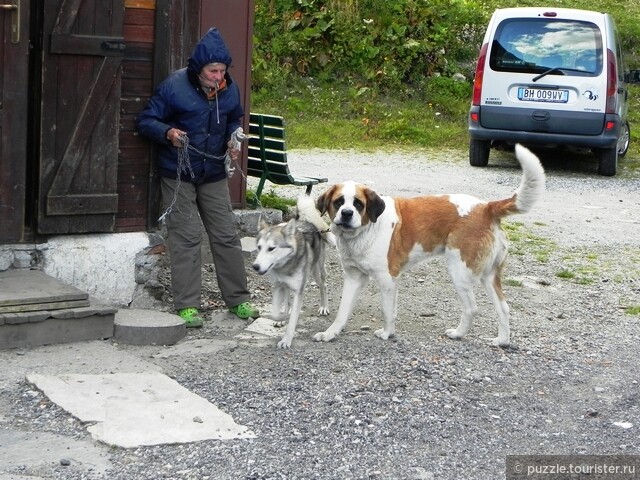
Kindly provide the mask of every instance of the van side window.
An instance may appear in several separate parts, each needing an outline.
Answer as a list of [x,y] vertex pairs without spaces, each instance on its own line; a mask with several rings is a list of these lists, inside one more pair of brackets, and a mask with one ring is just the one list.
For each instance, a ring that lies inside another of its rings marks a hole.
[[553,69],[552,75],[596,76],[600,74],[603,64],[601,32],[597,26],[590,22],[549,18],[516,18],[505,20],[498,26],[490,54],[490,68],[497,71],[528,73],[540,73]]

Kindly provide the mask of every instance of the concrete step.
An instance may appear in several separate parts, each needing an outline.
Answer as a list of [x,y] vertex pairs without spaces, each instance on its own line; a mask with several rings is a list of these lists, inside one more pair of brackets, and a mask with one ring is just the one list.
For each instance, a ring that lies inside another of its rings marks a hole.
[[115,314],[118,309],[102,305],[90,299],[88,294],[76,288],[50,276],[39,270],[13,269],[0,272],[0,349],[20,348],[109,338],[113,336]]
[[90,306],[88,294],[70,285],[64,283],[50,276],[39,270],[15,269],[0,272],[0,314],[7,313],[17,313],[46,310],[55,310]]
[[186,327],[183,320],[176,315],[158,311],[139,309],[117,309],[92,299],[84,292],[38,270],[8,270],[0,273],[0,349],[22,348],[94,340],[114,339],[117,343],[136,345],[173,345],[186,336]]
[[55,310],[45,310],[16,313],[0,313],[0,349],[21,348],[81,341],[107,339],[113,337],[114,327],[114,320],[117,309],[100,305],[94,306]]
[[133,345],[173,345],[186,336],[186,326],[183,320],[179,316],[159,311],[143,309],[120,309],[116,314],[113,340],[118,343]]
[[97,306],[60,310],[0,314],[0,349],[22,348],[94,340],[113,339],[116,343],[132,345],[174,345],[185,337],[187,333],[184,321],[176,315],[153,310],[139,309],[117,309],[107,306]]

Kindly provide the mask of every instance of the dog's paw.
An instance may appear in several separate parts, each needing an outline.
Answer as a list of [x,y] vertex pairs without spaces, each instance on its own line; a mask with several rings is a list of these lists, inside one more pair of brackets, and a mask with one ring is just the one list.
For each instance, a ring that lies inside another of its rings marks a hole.
[[381,339],[386,340],[390,338],[395,336],[395,335],[394,331],[390,331],[388,332],[384,330],[386,329],[379,329],[374,332],[374,335]]
[[494,347],[507,348],[511,347],[510,346],[510,341],[507,337],[507,339],[499,338],[501,337],[497,337],[492,339],[491,338],[491,342]]
[[326,316],[329,315],[329,311],[328,307],[320,307],[318,311],[318,314],[322,316]]
[[451,339],[458,340],[462,339],[464,335],[458,333],[457,329],[448,329],[444,332],[446,336]]
[[336,336],[334,333],[327,331],[323,332],[320,332],[314,335],[313,339],[317,342],[328,342],[334,339]]
[[286,323],[285,321],[274,321],[273,326],[277,328],[279,328],[283,327]]
[[292,339],[285,336],[278,342],[277,347],[283,349],[287,349],[291,347]]

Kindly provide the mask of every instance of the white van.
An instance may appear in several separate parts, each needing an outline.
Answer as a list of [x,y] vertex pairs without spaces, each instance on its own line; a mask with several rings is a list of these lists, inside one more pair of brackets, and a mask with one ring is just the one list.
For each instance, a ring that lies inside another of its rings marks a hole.
[[625,155],[629,146],[630,130],[627,118],[628,96],[627,83],[632,79],[637,83],[638,72],[626,72],[614,21],[609,14],[575,9],[545,7],[499,9],[494,12],[487,29],[477,63],[468,127],[470,138],[469,160],[472,166],[487,166],[490,148],[518,143],[549,146],[564,145],[592,149],[599,157],[599,174],[610,176],[616,174],[618,158]]

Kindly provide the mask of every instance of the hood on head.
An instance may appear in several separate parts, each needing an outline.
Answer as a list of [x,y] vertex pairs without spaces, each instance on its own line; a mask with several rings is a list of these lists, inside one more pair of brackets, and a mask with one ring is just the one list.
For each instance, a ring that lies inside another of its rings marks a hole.
[[188,69],[198,74],[206,64],[213,63],[222,63],[229,67],[232,61],[230,53],[220,33],[217,28],[211,28],[201,39],[196,45],[191,55],[188,60]]

